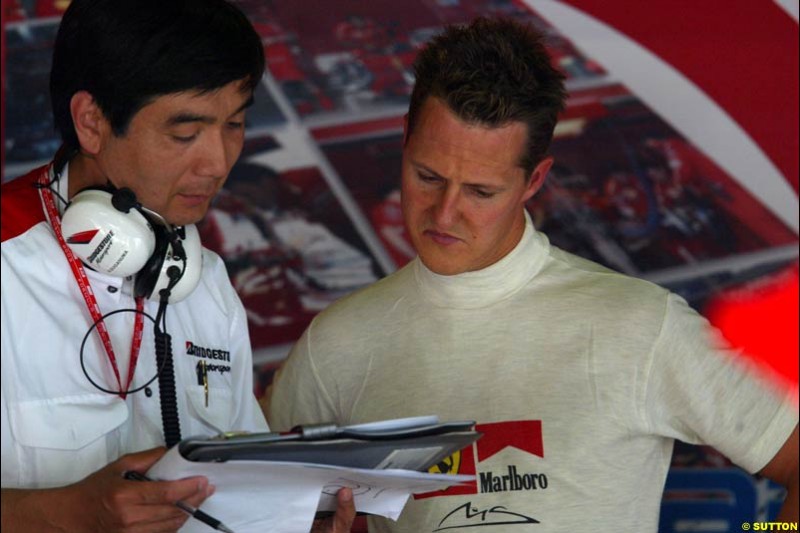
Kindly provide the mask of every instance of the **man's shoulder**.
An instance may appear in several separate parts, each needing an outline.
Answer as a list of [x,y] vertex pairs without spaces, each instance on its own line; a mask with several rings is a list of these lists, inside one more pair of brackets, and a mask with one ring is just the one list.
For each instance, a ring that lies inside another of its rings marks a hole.
[[34,184],[45,167],[41,167],[31,171],[27,174],[8,182],[2,184],[0,200],[0,231],[2,243],[22,234],[35,225],[45,220],[45,216],[37,189]]
[[242,304],[232,284],[224,262],[218,254],[202,246],[201,252],[202,256],[202,267],[198,284],[189,296],[184,300],[175,303],[176,308],[186,308],[193,312],[209,313],[215,310],[225,316],[230,317],[241,308]]
[[222,259],[219,254],[201,243],[202,248],[201,249],[204,273],[205,274],[218,274],[225,271],[226,267]]
[[568,270],[590,276],[614,275],[626,277],[626,275],[620,273],[610,268],[593,261],[566,251],[558,247],[551,244],[549,252],[552,262],[564,270]]
[[336,301],[317,316],[315,323],[319,323],[366,319],[377,316],[384,316],[387,306],[391,306],[408,296],[410,291],[414,290],[414,261],[393,273]]
[[620,272],[552,246],[550,252],[550,260],[542,272],[542,277],[549,280],[548,285],[565,294],[578,299],[582,296],[601,302],[627,308],[634,312],[641,312],[644,307],[651,307],[654,312],[661,313],[669,295],[668,290],[650,281]]

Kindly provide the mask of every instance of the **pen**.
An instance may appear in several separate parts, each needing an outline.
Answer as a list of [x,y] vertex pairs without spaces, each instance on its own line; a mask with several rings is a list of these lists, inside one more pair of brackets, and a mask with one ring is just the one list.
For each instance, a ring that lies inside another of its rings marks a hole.
[[208,408],[209,402],[209,385],[207,368],[205,359],[201,360],[202,364],[203,383],[205,399],[205,407]]
[[[176,501],[174,505],[189,515],[216,530],[225,533],[234,533],[219,520],[211,516],[199,509],[197,509],[182,501]],[[126,471],[124,475],[125,479],[137,481],[153,481],[143,474],[135,471]]]

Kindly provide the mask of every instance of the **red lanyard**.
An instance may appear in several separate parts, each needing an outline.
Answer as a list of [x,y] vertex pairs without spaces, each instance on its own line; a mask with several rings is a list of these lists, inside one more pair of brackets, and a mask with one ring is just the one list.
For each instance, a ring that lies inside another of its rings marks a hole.
[[130,359],[128,371],[127,383],[123,389],[115,354],[107,328],[104,323],[97,301],[88,278],[81,262],[67,245],[62,234],[60,220],[52,192],[49,187],[50,183],[49,168],[44,169],[38,180],[43,187],[39,188],[41,198],[50,224],[66,258],[69,263],[88,310],[95,324],[112,367],[118,384],[121,398],[125,400],[126,392],[130,388],[137,362],[143,334],[144,308],[144,298],[136,298],[136,313],[133,336],[131,343]]

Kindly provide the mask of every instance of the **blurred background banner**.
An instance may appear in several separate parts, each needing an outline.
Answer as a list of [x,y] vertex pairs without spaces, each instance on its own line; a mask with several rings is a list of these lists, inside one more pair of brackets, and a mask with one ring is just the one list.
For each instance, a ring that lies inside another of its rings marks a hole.
[[[256,394],[261,394],[293,343],[316,313],[338,298],[391,273],[414,256],[402,222],[399,199],[402,122],[414,80],[412,65],[417,51],[447,24],[464,23],[479,15],[513,17],[543,29],[554,63],[566,74],[570,97],[551,146],[556,162],[544,188],[527,206],[536,224],[558,246],[628,274],[646,278],[678,292],[702,312],[740,301],[741,287],[788,279],[795,321],[784,321],[782,368],[782,386],[797,387],[798,122],[798,2],[737,0],[618,2],[531,0],[325,0],[324,9],[298,0],[238,0],[262,38],[268,70],[248,117],[244,154],[200,228],[204,244],[221,255],[247,310],[255,358]],[[49,161],[60,143],[51,118],[48,88],[51,47],[66,0],[2,0],[2,177],[5,182]],[[738,531],[744,522],[773,518],[782,493],[773,483],[748,476],[707,448],[677,445],[662,511],[661,531]],[[763,355],[755,348],[750,357],[758,362]],[[724,330],[727,323],[707,313]],[[764,291],[747,291],[757,299]]]

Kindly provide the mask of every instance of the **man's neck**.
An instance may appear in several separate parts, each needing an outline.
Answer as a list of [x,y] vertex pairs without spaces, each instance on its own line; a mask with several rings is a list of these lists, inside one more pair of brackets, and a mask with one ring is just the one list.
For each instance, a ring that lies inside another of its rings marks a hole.
[[69,162],[69,178],[68,197],[71,199],[76,193],[85,188],[92,186],[102,186],[106,184],[108,180],[93,159],[78,152]]

